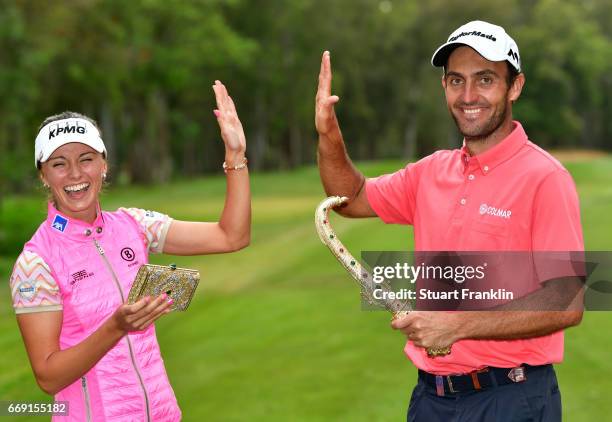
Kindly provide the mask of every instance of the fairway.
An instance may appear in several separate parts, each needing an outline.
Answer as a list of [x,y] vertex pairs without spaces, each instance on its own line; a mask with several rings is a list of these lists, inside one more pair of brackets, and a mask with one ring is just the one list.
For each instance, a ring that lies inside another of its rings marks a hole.
[[[152,256],[152,262],[200,269],[203,278],[188,312],[166,316],[155,325],[164,360],[185,421],[403,421],[417,372],[403,354],[404,336],[390,329],[388,315],[382,312],[365,312],[360,309],[359,288],[317,238],[313,222],[314,208],[324,196],[315,166],[284,173],[257,174],[252,177],[253,203],[253,228],[251,246],[236,254],[199,257]],[[608,420],[612,405],[605,394],[612,389],[610,354],[612,343],[609,335],[612,313],[586,313],[581,325],[566,332],[565,362],[557,367],[566,421]],[[221,212],[226,183],[222,175],[152,187],[115,188],[103,195],[103,208],[138,207],[165,212],[178,219],[216,220]],[[576,181],[580,197],[586,247],[590,250],[611,250],[612,216],[612,157],[607,156],[565,163]],[[36,386],[11,307],[7,281],[15,256],[0,257],[0,275],[4,281],[0,290],[0,400],[27,401],[50,401]],[[342,240],[356,257],[361,250],[403,250],[412,248],[411,228],[385,225],[378,220],[349,220],[335,215],[332,222]],[[38,197],[8,198],[3,206],[12,213],[22,209],[38,217],[34,227],[42,221],[46,210],[42,194]],[[394,170],[404,165],[396,161],[359,164],[360,169],[371,176]],[[42,420],[39,416],[14,420]],[[32,232],[23,234],[25,242]]]

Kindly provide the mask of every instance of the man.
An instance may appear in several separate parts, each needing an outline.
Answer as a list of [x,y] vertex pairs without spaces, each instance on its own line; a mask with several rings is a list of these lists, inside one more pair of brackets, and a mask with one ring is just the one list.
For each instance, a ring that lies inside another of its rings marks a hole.
[[[516,43],[501,27],[480,21],[473,21],[457,29],[433,55],[432,65],[444,68],[442,83],[449,111],[464,139],[462,149],[437,152],[392,174],[368,180],[355,168],[348,157],[334,110],[339,97],[331,94],[331,68],[329,52],[323,54],[316,103],[316,127],[319,134],[318,154],[320,175],[327,195],[345,195],[352,200],[337,212],[348,217],[379,217],[387,223],[414,225],[416,251],[582,251],[583,245],[578,199],[571,176],[558,161],[529,141],[520,123],[512,120],[512,104],[519,99],[525,80]],[[549,311],[523,310],[499,312],[412,312],[406,317],[392,322],[392,327],[403,332],[409,338],[404,351],[419,370],[419,379],[411,398],[407,420],[462,421],[530,420],[555,421],[561,420],[561,400],[552,363],[561,362],[563,355],[563,329],[580,323],[582,311]],[[442,348],[452,346],[450,355],[432,358],[427,355],[426,348]],[[553,297],[555,280],[534,293],[541,297]],[[491,207],[505,212],[487,212]]]

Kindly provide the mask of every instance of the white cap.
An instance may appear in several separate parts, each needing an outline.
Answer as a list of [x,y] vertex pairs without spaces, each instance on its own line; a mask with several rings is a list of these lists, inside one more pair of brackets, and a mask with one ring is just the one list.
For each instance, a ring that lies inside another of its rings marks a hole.
[[446,43],[439,47],[432,56],[432,65],[439,67],[446,65],[447,60],[451,52],[457,47],[461,45],[466,45],[471,47],[487,60],[492,61],[507,61],[519,72],[521,72],[521,64],[518,47],[516,43],[505,31],[503,27],[495,25],[482,21],[472,21],[460,27],[451,34]]
[[98,130],[90,121],[80,118],[67,118],[49,123],[40,130],[35,141],[35,166],[38,168],[39,163],[46,162],[53,152],[64,144],[76,142],[87,145],[106,156],[106,148]]

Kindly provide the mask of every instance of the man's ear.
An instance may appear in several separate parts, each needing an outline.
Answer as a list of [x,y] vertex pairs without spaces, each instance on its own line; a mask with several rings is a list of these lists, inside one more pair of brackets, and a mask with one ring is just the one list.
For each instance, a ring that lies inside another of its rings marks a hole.
[[520,96],[525,83],[525,77],[523,73],[519,73],[515,78],[509,90],[508,99],[512,102],[517,101]]
[[442,85],[443,89],[446,89],[446,79],[445,74],[443,74],[441,80]]

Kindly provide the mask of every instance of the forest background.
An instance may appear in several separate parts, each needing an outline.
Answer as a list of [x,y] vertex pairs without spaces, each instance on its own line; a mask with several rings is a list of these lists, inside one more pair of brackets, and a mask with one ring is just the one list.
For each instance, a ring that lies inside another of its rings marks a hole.
[[[431,54],[457,26],[478,18],[504,26],[518,43],[527,83],[513,110],[532,140],[559,157],[575,179],[580,198],[585,244],[589,250],[612,251],[612,154],[612,2],[605,0],[406,1],[348,0],[74,0],[68,1],[0,0],[0,281],[0,401],[51,401],[36,385],[11,306],[8,279],[17,255],[46,215],[45,195],[33,166],[33,144],[37,129],[44,117],[66,110],[81,111],[99,121],[110,156],[110,185],[102,197],[104,209],[133,206],[160,211],[182,220],[217,220],[224,202],[223,146],[214,114],[213,80],[220,79],[228,86],[246,131],[253,190],[253,233],[251,246],[236,254],[195,257],[153,256],[153,262],[199,269],[204,277],[188,312],[161,318],[156,327],[166,366],[186,420],[352,420],[402,420],[417,373],[402,353],[404,337],[390,330],[388,316],[381,312],[361,312],[358,289],[316,237],[313,222],[314,208],[324,195],[315,164],[314,99],[322,51],[331,50],[334,75],[333,92],[341,97],[337,111],[350,154],[367,177],[393,171],[435,150],[458,147],[462,140],[449,116],[440,84],[441,70],[430,66]],[[587,311],[581,325],[566,332],[565,362],[557,366],[566,421],[607,420],[611,407],[606,394],[612,387],[610,358],[609,313]],[[377,219],[351,220],[334,217],[333,224],[349,250],[411,250],[411,228],[385,225]]]
[[189,177],[219,171],[223,147],[213,115],[214,98],[211,86],[216,78],[228,85],[247,133],[249,162],[252,171],[286,169],[315,162],[315,134],[313,122],[313,105],[321,52],[331,50],[334,74],[333,91],[341,97],[338,113],[351,155],[354,159],[418,158],[440,148],[454,148],[462,142],[448,114],[440,85],[441,70],[430,66],[431,55],[456,27],[472,19],[487,20],[504,26],[518,43],[527,80],[525,91],[513,110],[534,141],[544,147],[612,148],[612,2],[604,0],[415,1],[327,0],[163,0],[117,1],[77,0],[58,2],[36,0],[1,0],[0,17],[0,195],[31,190],[38,183],[32,168],[32,142],[43,117],[68,109],[89,114],[100,123],[109,152],[113,183],[164,183],[178,176]]

